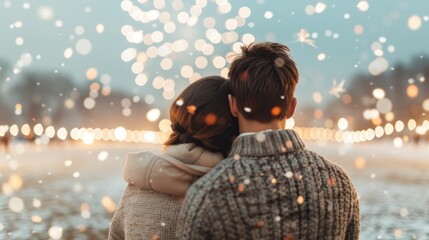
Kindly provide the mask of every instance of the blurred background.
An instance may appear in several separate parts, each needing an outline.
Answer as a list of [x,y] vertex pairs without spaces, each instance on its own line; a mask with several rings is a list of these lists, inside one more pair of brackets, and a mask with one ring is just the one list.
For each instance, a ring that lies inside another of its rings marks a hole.
[[302,136],[308,148],[317,151],[343,167],[351,176],[359,194],[362,218],[361,239],[429,239],[429,192],[425,189],[429,181],[429,133],[429,83],[428,12],[429,4],[426,0],[344,1],[192,0],[143,0],[101,1],[86,0],[62,1],[42,0],[38,1],[0,0],[0,239],[105,239],[110,222],[126,183],[122,179],[122,169],[128,152],[147,150],[160,151],[163,143],[171,130],[168,115],[168,107],[185,87],[203,76],[212,75],[227,76],[229,64],[240,51],[240,46],[256,41],[275,41],[288,45],[300,71],[300,78],[296,93],[298,108],[294,116],[287,121],[287,128],[292,128]]

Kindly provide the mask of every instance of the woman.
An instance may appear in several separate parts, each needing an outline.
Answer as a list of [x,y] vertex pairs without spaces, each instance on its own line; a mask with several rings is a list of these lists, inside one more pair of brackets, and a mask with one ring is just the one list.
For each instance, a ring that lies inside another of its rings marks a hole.
[[231,115],[228,102],[229,83],[226,79],[216,76],[212,76],[203,78],[187,87],[170,107],[170,116],[173,132],[165,143],[166,148],[163,153],[142,152],[129,154],[124,170],[124,178],[129,184],[123,194],[118,207],[113,218],[109,232],[109,239],[174,239],[177,219],[179,214],[181,201],[184,197],[189,186],[200,177],[209,171],[227,155],[234,139],[238,134],[237,120]]

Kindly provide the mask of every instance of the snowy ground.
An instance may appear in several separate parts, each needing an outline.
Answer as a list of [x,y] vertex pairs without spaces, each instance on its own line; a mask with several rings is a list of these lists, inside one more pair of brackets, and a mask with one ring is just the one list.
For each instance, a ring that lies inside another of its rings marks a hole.
[[[152,145],[122,144],[96,144],[90,147],[72,143],[63,142],[56,145],[40,147],[15,143],[10,154],[6,154],[0,149],[0,183],[2,187],[0,195],[0,239],[58,239],[59,235],[64,239],[105,239],[112,214],[112,201],[117,203],[126,183],[121,178],[123,164],[128,152],[151,149],[159,150],[162,146]],[[361,239],[429,239],[429,176],[429,147],[411,145],[396,149],[389,143],[382,142],[352,145],[336,144],[322,144],[308,142],[307,147],[322,154],[345,168],[350,175],[360,196],[362,220],[362,230]],[[10,186],[15,186],[15,191],[10,190]],[[22,177],[23,185],[19,184]],[[11,178],[13,174],[18,177]]]

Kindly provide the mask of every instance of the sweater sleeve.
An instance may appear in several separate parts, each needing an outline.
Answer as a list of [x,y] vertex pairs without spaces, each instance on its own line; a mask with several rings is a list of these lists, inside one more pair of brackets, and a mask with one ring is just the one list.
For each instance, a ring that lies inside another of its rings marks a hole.
[[353,205],[351,218],[349,223],[347,227],[346,238],[348,240],[359,240],[360,226],[360,216],[359,201],[355,190],[352,186],[353,190]]
[[109,229],[108,240],[120,240],[125,239],[124,229],[123,218],[124,220],[123,211],[124,211],[123,207],[124,203],[123,202],[124,194],[123,194],[119,203],[119,205],[115,212],[115,213],[112,219],[111,224]]
[[215,221],[214,216],[211,210],[211,205],[207,193],[203,193],[205,192],[195,184],[189,189],[189,190],[186,196],[179,216],[179,220],[177,225],[177,229],[176,233],[177,239],[197,239],[211,239],[211,222]]

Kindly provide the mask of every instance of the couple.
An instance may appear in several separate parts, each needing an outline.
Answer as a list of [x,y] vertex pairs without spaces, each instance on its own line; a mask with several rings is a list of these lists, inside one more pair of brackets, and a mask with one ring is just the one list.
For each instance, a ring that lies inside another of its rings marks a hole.
[[172,105],[170,111],[173,132],[165,144],[165,151],[160,154],[145,152],[130,154],[124,170],[124,177],[129,183],[123,194],[109,230],[109,239],[322,239],[358,239],[360,222],[358,199],[350,178],[341,168],[314,152],[307,150],[298,135],[292,130],[285,130],[285,120],[293,115],[297,102],[293,94],[299,77],[297,68],[286,46],[276,43],[264,42],[242,47],[242,53],[230,64],[229,81],[217,76],[205,77],[187,87]]

